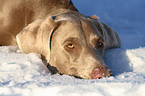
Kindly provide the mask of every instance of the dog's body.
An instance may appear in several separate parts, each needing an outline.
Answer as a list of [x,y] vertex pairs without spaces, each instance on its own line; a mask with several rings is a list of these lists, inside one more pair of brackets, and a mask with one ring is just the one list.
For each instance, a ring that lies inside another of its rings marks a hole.
[[[0,35],[2,39],[0,40],[0,44],[5,45],[16,45],[16,43],[15,36],[25,27],[29,24],[36,20],[41,19],[43,19],[54,14],[58,14],[60,9],[70,9],[75,11],[77,10],[69,0],[0,0],[0,25]],[[11,39],[11,40],[7,40],[7,39]],[[13,38],[14,40],[13,42],[12,40]],[[1,35],[2,33],[2,37]]]
[[77,76],[88,79],[92,78],[95,79],[103,77],[110,76],[111,74],[108,68],[104,64],[103,57],[104,53],[104,49],[112,48],[116,47],[120,47],[121,43],[119,38],[117,34],[110,28],[104,24],[99,21],[97,17],[93,16],[88,17],[79,13],[70,0],[0,0],[0,39],[0,45],[18,45],[21,50],[26,53],[36,52],[46,57],[47,60],[50,65],[56,67],[60,73]]

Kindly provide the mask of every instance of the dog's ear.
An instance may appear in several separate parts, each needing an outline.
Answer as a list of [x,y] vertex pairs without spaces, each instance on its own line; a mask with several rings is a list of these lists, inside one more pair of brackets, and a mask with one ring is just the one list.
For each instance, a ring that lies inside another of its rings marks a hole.
[[105,45],[105,49],[113,48],[118,47],[122,46],[121,45],[121,41],[118,35],[115,31],[105,24],[104,24],[100,22],[98,17],[95,15],[89,17],[91,20],[95,25],[99,31],[102,36],[104,37]]
[[103,36],[105,40],[105,49],[115,48],[120,47],[121,47],[121,42],[120,38],[116,32],[111,28],[105,24],[101,23],[100,27],[101,27],[102,32],[103,30]]
[[21,51],[25,53],[38,53],[45,56],[47,60],[48,64],[49,63],[50,57],[51,39],[51,37],[53,33],[53,31],[55,27],[55,22],[51,16],[49,17],[44,20],[40,19],[35,21],[27,26],[16,36],[17,42],[18,45]]
[[95,15],[89,16],[91,19],[99,20],[99,18]]

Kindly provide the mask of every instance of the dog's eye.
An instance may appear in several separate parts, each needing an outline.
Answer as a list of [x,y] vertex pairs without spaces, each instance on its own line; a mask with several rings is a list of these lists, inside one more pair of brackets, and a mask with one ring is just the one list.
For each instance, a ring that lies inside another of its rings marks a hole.
[[100,38],[97,42],[97,47],[102,48],[100,47],[104,47],[104,43]]
[[71,43],[70,42],[67,46],[67,48],[72,49],[74,48],[74,45]]

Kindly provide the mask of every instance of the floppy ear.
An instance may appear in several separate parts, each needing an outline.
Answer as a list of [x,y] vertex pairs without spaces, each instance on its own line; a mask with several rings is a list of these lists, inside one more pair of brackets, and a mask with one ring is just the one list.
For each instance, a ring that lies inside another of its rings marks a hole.
[[121,42],[120,38],[116,32],[111,28],[105,24],[102,23],[100,24],[102,24],[101,27],[101,28],[103,32],[104,30],[103,35],[105,39],[105,49],[115,48],[120,47],[121,47]]
[[118,35],[115,31],[105,24],[104,24],[100,22],[98,17],[95,15],[91,16],[90,15],[91,20],[92,20],[99,31],[102,36],[104,37],[105,45],[105,49],[116,48],[117,47],[121,47],[121,41]]
[[50,43],[51,35],[52,35],[55,23],[51,16],[45,19],[46,20],[41,19],[37,20],[30,24],[26,27],[16,36],[17,42],[18,45],[21,51],[25,53],[38,53],[46,57],[48,63],[49,63],[50,57]]

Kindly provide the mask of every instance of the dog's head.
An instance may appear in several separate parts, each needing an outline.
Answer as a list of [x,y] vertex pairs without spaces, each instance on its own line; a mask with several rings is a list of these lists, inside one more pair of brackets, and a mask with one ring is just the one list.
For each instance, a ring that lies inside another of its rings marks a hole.
[[23,52],[27,53],[34,52],[39,53],[45,56],[47,60],[50,65],[56,67],[59,73],[76,76],[79,77],[87,79],[96,79],[104,77],[107,77],[111,75],[110,69],[104,64],[104,49],[109,48],[115,47],[119,47],[120,45],[120,40],[117,34],[111,29],[107,26],[99,22],[98,18],[94,16],[88,17],[85,16],[77,13],[66,13],[56,16],[50,16],[43,20],[42,19],[38,20],[35,21],[22,30],[22,32],[17,35],[17,41],[20,48]]

